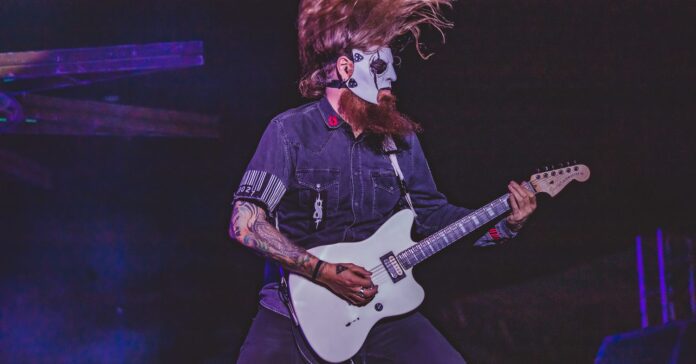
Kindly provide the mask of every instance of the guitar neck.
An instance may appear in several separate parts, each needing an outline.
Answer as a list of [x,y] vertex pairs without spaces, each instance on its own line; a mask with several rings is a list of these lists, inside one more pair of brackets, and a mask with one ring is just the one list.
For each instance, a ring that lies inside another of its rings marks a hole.
[[[510,210],[509,202],[509,194],[505,194],[458,220],[439,231],[399,253],[397,257],[406,270],[423,261],[451,244],[490,222]],[[536,194],[536,192],[532,185],[528,182],[523,182],[523,187]]]

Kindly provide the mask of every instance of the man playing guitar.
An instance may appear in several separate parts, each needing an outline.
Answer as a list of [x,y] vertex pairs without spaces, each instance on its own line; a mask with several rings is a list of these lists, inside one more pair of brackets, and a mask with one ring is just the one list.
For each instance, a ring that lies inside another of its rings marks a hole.
[[[450,0],[306,0],[300,2],[299,31],[300,60],[303,70],[299,88],[303,96],[319,100],[279,114],[269,124],[235,194],[229,235],[264,256],[280,263],[285,269],[322,285],[352,305],[365,306],[380,292],[367,269],[350,261],[322,261],[307,250],[314,247],[342,242],[356,242],[366,239],[399,210],[412,207],[416,215],[415,233],[425,236],[468,214],[471,210],[449,204],[444,195],[437,190],[416,134],[421,127],[398,111],[391,84],[397,80],[391,44],[397,37],[410,34],[418,45],[419,26],[428,25],[441,31],[451,26],[440,14],[441,6],[450,6]],[[464,359],[421,314],[416,311],[378,322],[354,359],[370,362],[391,361],[401,363],[462,363]],[[272,363],[303,362],[307,355],[297,346],[289,311],[280,297],[278,283],[264,286],[261,292],[261,306],[241,350],[239,363]],[[511,212],[475,242],[477,246],[492,245],[513,238],[536,207],[535,195],[515,182],[509,182]],[[395,154],[398,168],[390,161],[389,154]]]

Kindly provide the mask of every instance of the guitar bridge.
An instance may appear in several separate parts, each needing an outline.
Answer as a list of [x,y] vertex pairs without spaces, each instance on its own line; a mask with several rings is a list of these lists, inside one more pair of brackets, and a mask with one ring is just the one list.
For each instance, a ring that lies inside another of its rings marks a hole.
[[403,268],[392,251],[379,258],[387,271],[394,284],[405,277],[405,272]]

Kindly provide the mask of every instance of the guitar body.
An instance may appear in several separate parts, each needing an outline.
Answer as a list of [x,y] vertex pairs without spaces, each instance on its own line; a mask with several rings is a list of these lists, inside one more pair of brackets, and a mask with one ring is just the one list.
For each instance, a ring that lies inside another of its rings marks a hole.
[[[403,314],[413,310],[421,304],[424,298],[424,290],[414,279],[410,269],[404,271],[406,276],[394,283],[388,273],[380,269],[380,273],[373,273],[373,282],[379,286],[378,293],[368,305],[361,307],[351,305],[326,288],[298,275],[290,274],[289,281],[290,294],[294,310],[305,338],[320,357],[329,362],[339,362],[348,360],[360,349],[372,327],[382,318]],[[413,245],[410,234],[414,216],[410,210],[402,210],[393,216],[378,229],[371,237],[361,242],[351,243],[341,243],[316,247],[308,251],[324,261],[353,263],[369,270],[384,266],[379,258],[389,253],[397,254]]]

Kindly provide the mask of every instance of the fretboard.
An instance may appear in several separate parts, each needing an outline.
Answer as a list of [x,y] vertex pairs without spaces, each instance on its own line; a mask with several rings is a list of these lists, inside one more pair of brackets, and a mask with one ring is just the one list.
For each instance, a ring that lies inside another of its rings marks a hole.
[[[509,199],[509,194],[505,194],[462,218],[458,220],[432,235],[408,248],[397,255],[404,268],[408,269],[423,261],[458,240],[490,222],[510,210]],[[527,181],[522,185],[530,191],[534,193],[534,189]]]

